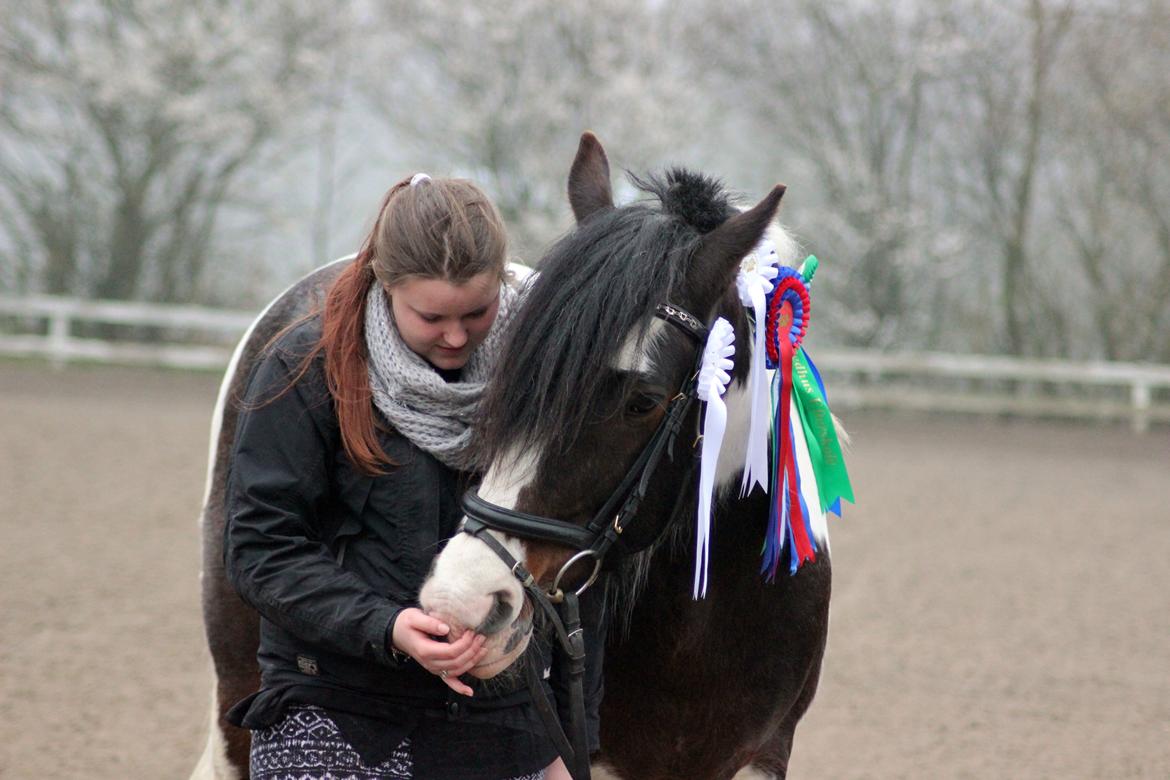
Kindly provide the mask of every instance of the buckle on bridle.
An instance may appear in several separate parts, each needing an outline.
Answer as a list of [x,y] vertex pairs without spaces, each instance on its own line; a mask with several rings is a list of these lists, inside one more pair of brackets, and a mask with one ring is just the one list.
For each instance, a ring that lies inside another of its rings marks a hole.
[[[524,567],[521,561],[516,561],[511,568],[512,575],[522,582],[523,587],[527,588],[532,586],[535,582],[533,575]],[[517,571],[518,569],[523,572],[523,578]]]

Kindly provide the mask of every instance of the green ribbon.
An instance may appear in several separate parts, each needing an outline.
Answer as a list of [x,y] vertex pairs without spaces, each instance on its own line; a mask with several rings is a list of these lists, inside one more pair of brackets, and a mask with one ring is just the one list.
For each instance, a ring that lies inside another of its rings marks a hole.
[[819,259],[814,255],[809,255],[803,262],[799,270],[807,287],[810,285],[819,265]]
[[798,350],[793,360],[793,387],[798,413],[804,432],[819,493],[822,512],[826,512],[840,497],[855,504],[853,492],[828,404],[808,363],[803,350]]

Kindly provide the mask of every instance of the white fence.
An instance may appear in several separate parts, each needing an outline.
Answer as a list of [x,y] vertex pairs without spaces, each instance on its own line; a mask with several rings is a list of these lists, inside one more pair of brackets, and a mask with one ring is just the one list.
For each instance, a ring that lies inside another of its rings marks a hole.
[[[1082,362],[928,353],[887,353],[853,350],[821,350],[815,356],[819,368],[829,378],[830,396],[835,408],[887,408],[1095,419],[1128,419],[1135,430],[1146,431],[1152,423],[1170,423],[1170,366],[1124,363]],[[40,356],[59,366],[71,360],[191,368],[222,368],[227,364],[233,344],[253,320],[254,314],[196,307],[119,302],[86,301],[46,296],[17,298],[0,296],[0,355]],[[150,328],[171,342],[85,338],[74,335],[74,324],[84,322]]]
[[817,365],[828,378],[830,399],[835,408],[885,408],[1085,419],[1128,419],[1135,431],[1145,432],[1152,423],[1170,423],[1170,366],[1119,362],[1088,362],[932,353],[890,353],[856,350],[824,350],[815,354]]
[[[222,369],[228,362],[234,343],[254,318],[253,314],[198,307],[111,301],[89,301],[50,296],[12,297],[0,296],[0,317],[19,324],[18,333],[0,331],[0,355],[45,357],[57,366],[70,361],[85,361],[187,368]],[[74,336],[74,323],[97,323],[158,329],[170,334],[184,334],[187,338],[170,341],[117,340]]]

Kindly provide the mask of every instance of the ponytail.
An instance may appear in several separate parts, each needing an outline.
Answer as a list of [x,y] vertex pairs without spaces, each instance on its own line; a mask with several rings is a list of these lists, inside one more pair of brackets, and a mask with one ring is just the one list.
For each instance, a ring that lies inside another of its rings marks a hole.
[[384,464],[393,465],[378,441],[368,371],[368,361],[364,330],[366,300],[374,278],[371,262],[373,255],[372,247],[367,243],[352,262],[333,283],[326,296],[322,318],[322,334],[318,349],[324,350],[326,381],[335,406],[343,446],[350,459],[361,472],[373,476],[385,473]]
[[410,183],[409,178],[397,183],[387,192],[372,230],[351,264],[338,277],[327,291],[322,318],[322,335],[316,351],[324,350],[326,381],[335,406],[343,446],[348,457],[362,473],[373,476],[385,473],[384,465],[396,465],[383,450],[378,439],[368,371],[368,357],[365,339],[365,317],[367,296],[376,279],[373,266],[375,244],[388,203],[400,191]]

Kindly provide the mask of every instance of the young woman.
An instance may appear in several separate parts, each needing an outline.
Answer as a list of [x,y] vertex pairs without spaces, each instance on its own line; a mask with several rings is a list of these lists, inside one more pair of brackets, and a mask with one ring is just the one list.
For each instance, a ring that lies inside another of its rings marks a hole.
[[[225,565],[234,587],[261,615],[261,690],[233,707],[229,719],[252,730],[251,777],[255,780],[286,778],[449,778],[493,780],[568,776],[522,684],[460,678],[482,658],[484,637],[467,632],[456,641],[446,642],[447,626],[417,609],[418,591],[442,542],[456,532],[460,491],[466,486],[471,421],[499,344],[502,325],[518,294],[505,282],[505,234],[499,215],[485,195],[470,182],[417,175],[392,187],[361,250],[328,291],[323,310],[278,336],[251,376],[235,444],[228,494]],[[594,714],[600,692],[600,631],[591,632],[587,693]]]

